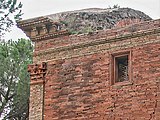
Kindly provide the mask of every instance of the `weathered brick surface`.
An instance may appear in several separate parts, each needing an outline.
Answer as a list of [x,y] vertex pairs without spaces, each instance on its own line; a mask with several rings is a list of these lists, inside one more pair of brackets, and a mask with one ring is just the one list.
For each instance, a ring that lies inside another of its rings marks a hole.
[[34,84],[36,85],[31,85],[30,88],[30,92],[31,90],[30,94],[30,98],[29,113],[29,120],[42,120],[43,110],[43,90],[44,92],[43,88],[44,89],[42,84],[38,85]]
[[[116,120],[160,120],[160,20],[153,20],[155,21],[146,22],[122,28],[118,28],[91,34],[63,36],[47,40],[36,41],[36,46],[34,54],[34,63],[40,63],[44,61],[47,62],[47,70],[45,76],[43,89],[39,88],[41,84],[31,85],[31,106],[33,108],[30,112],[31,120],[39,119],[39,109],[38,105],[36,106],[34,102],[37,104],[37,97],[42,91],[43,97],[39,102],[43,103],[43,107],[40,107],[44,120]],[[118,83],[111,85],[111,65],[112,53],[121,52],[124,51],[131,51],[131,80],[126,82]]]
[[44,99],[43,100],[44,96],[44,83],[47,66],[46,63],[42,62],[44,63],[38,64],[33,64],[28,66],[28,70],[30,73],[31,84],[30,87],[30,95],[29,112],[29,120],[41,120],[43,119],[42,115],[43,117],[43,107],[44,101],[43,103]]
[[[41,41],[37,41],[35,47],[35,51],[44,50],[45,50],[49,48],[54,48],[62,46],[71,45],[78,43],[82,43],[96,40],[101,39],[109,39],[113,38],[117,36],[120,36],[125,35],[129,33],[133,33],[138,31],[140,32],[148,30],[151,30],[160,27],[160,20],[154,20],[152,21],[137,23],[131,25],[126,27],[122,27],[120,25],[116,25],[121,27],[119,27],[114,28],[116,29],[111,29],[103,31],[100,31],[94,32],[90,34],[82,34],[76,35],[62,36],[52,39],[45,40]],[[122,22],[124,21],[119,21],[121,22],[116,24],[126,24]]]
[[110,52],[100,53],[82,57],[72,58],[73,59],[57,60],[48,62],[48,75],[46,76],[48,80],[45,85],[45,97],[44,112],[46,120],[51,119],[59,120],[63,119],[76,120],[74,119],[81,120],[87,119],[96,120],[113,120],[149,120],[153,119],[158,120],[160,113],[158,105],[160,100],[160,50],[160,44],[151,44],[138,47],[127,48],[132,51],[132,80],[128,83],[120,85],[116,84],[112,86],[110,84],[110,73],[109,69],[110,63]]

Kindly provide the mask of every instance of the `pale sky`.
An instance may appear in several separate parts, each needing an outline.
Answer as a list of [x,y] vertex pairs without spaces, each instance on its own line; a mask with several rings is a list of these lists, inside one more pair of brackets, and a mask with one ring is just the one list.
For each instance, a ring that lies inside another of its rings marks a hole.
[[[22,12],[25,14],[22,16],[23,20],[27,19],[41,16],[66,11],[77,10],[87,8],[108,8],[109,6],[113,7],[112,6],[117,4],[121,7],[127,7],[142,11],[143,12],[148,15],[154,19],[160,19],[160,0],[16,0],[20,2],[21,1],[23,5]],[[19,28],[13,27],[11,32],[7,34],[6,33],[5,39],[11,39],[15,40],[19,38],[27,38],[25,35]]]

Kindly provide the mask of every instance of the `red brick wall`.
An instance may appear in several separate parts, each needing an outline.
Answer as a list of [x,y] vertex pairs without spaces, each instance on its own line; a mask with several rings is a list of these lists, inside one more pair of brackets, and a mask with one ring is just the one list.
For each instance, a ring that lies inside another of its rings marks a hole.
[[45,119],[48,120],[54,119],[57,120],[67,119],[72,120],[87,120],[85,119],[94,120],[145,120],[152,120],[150,119],[159,120],[160,118],[160,43],[156,44],[151,44],[132,48],[128,48],[128,50],[131,50],[132,58],[132,81],[126,84],[116,85],[110,85],[110,53],[118,51],[107,52],[94,54],[92,55],[62,60],[57,60],[48,62],[48,70],[47,81],[45,85],[45,96],[44,111]]
[[[40,63],[45,61],[47,64],[47,69],[44,81],[45,81],[43,90],[44,94],[43,104],[44,104],[42,112],[44,120],[116,120],[160,120],[160,20],[156,20],[154,21],[146,22],[125,27],[105,31],[101,31],[90,34],[78,35],[62,36],[48,40],[36,41],[36,45],[34,55],[34,63]],[[120,51],[131,51],[131,80],[127,82],[117,83],[111,86],[111,62],[112,54]]]

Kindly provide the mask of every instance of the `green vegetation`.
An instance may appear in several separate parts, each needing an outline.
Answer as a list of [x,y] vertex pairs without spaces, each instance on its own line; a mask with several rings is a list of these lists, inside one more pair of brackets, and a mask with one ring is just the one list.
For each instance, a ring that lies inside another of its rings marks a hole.
[[15,24],[16,21],[21,19],[22,14],[21,10],[22,6],[21,2],[19,3],[15,0],[0,0],[0,119],[9,120],[27,120],[25,119],[28,118],[29,90],[29,75],[27,71],[27,65],[31,63],[32,63],[32,58],[33,46],[30,40],[22,39],[17,40],[19,41],[5,40],[2,41],[2,38],[5,33],[10,31],[11,26]]
[[22,8],[22,6],[21,2],[19,3],[17,3],[17,0],[0,0],[0,38],[4,35],[6,31],[9,31],[11,26],[13,25],[16,20],[19,20],[22,15],[22,13],[20,9]]
[[22,39],[17,40],[19,41],[13,41],[11,40],[7,42],[1,42],[0,45],[0,118],[2,118],[11,120],[23,120],[27,118],[28,117],[28,113],[29,93],[29,75],[27,71],[27,65],[31,63],[32,63],[32,58],[33,46],[30,40]]

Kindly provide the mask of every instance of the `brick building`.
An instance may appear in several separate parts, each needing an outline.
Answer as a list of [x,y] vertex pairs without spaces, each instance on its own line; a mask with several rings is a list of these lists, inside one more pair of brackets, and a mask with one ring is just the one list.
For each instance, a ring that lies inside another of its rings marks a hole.
[[70,35],[68,31],[60,29],[59,24],[48,17],[40,17],[35,19],[20,21],[18,25],[31,39],[35,44],[35,49],[33,57],[34,63],[28,67],[31,76],[30,97],[30,112],[29,119],[32,120],[160,120],[160,20],[153,20],[142,22],[133,23],[130,19],[120,21],[117,27],[107,30],[103,30],[84,34],[74,35]]

